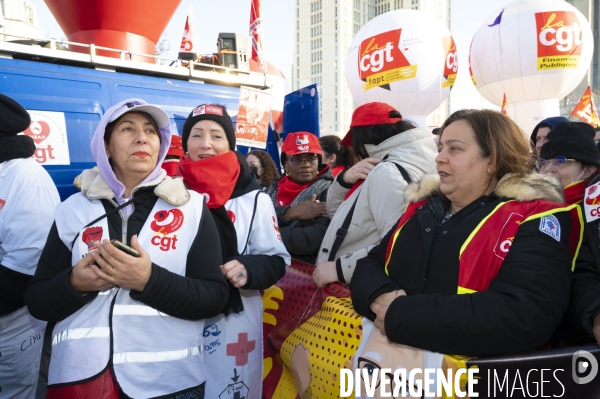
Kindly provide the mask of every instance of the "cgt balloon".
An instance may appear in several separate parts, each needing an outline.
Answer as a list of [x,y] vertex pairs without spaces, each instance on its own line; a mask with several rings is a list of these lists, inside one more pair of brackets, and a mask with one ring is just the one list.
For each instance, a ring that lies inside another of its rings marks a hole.
[[509,112],[526,132],[530,132],[539,121],[547,117],[559,115],[559,100],[575,89],[585,75],[590,64],[593,52],[593,38],[590,26],[585,17],[575,8],[564,0],[517,0],[510,3],[490,16],[474,35],[470,52],[470,60],[474,81],[479,92],[489,101],[500,106],[505,93],[510,106]]
[[397,108],[404,117],[423,125],[426,116],[437,108],[448,96],[455,81],[458,68],[458,61],[455,43],[450,33],[439,21],[429,14],[415,10],[398,10],[383,14],[369,21],[358,33],[353,40],[347,55],[346,72],[347,81],[354,100],[360,105],[375,101],[387,103]]

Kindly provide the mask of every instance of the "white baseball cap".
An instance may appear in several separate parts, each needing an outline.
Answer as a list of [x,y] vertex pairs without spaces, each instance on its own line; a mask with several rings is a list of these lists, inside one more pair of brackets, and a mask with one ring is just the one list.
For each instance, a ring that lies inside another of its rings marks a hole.
[[133,111],[138,111],[145,112],[154,118],[160,130],[170,125],[170,119],[167,113],[158,106],[149,104],[140,99],[131,99],[123,102],[114,107],[114,110],[109,118],[108,123],[110,123],[116,120],[124,114]]

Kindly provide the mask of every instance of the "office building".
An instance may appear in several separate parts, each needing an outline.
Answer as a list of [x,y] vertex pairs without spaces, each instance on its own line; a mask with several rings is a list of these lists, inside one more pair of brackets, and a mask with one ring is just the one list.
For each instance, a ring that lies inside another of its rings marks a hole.
[[[346,55],[351,42],[362,26],[375,17],[386,12],[402,9],[413,9],[431,13],[450,30],[450,0],[296,0],[295,21],[295,38],[294,61],[292,71],[292,85],[294,90],[317,82],[320,96],[320,117],[322,134],[343,134],[348,130],[352,113],[356,106],[352,98],[345,78],[346,62]],[[449,108],[448,101],[445,102],[427,118],[427,124],[439,126],[448,115]]]

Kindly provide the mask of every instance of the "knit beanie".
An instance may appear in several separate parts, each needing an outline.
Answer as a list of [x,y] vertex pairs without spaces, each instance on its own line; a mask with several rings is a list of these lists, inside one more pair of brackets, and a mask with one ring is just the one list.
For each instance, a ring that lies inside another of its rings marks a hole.
[[26,130],[30,125],[31,121],[29,113],[19,104],[7,96],[0,94],[0,162],[4,162],[12,159],[23,158],[28,158],[32,156],[36,149],[35,144],[32,138],[26,135],[17,135]]
[[568,159],[574,159],[584,164],[600,166],[600,152],[596,146],[594,140],[595,132],[593,127],[587,123],[579,122],[561,122],[556,125],[548,135],[548,141],[542,147],[540,153],[540,158],[552,159],[558,156],[562,156]]
[[193,109],[188,116],[184,124],[182,132],[182,144],[183,148],[187,153],[187,144],[191,130],[196,123],[203,120],[211,120],[217,122],[223,129],[229,144],[230,150],[234,151],[236,144],[235,130],[234,129],[232,119],[228,114],[225,106],[221,105],[203,104]]
[[570,122],[567,118],[560,116],[556,117],[550,117],[543,120],[538,123],[534,128],[530,137],[531,142],[535,149],[537,132],[541,127],[547,127],[552,130],[558,123],[565,122]]

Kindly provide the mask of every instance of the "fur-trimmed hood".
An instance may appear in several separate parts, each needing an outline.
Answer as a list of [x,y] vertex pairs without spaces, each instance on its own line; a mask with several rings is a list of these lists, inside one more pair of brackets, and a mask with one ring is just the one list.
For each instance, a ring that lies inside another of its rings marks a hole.
[[[558,180],[551,175],[535,174],[524,175],[518,174],[506,174],[498,183],[493,193],[499,197],[511,198],[521,202],[537,200],[546,200],[559,203],[565,203],[563,190]],[[440,182],[439,174],[431,174],[425,176],[418,182],[409,185],[405,192],[405,197],[408,202],[418,202],[427,199],[433,195],[444,196],[439,190]]]
[[[191,197],[183,182],[182,177],[172,178],[166,175],[166,171],[162,170],[156,179],[139,185],[136,189],[155,186],[154,194],[171,205],[176,206],[180,206],[185,204],[189,201]],[[113,199],[115,194],[97,168],[84,170],[76,179],[74,183],[77,187],[80,183],[80,188],[83,195],[90,199]]]

